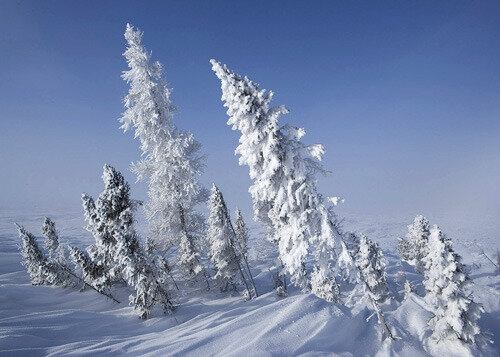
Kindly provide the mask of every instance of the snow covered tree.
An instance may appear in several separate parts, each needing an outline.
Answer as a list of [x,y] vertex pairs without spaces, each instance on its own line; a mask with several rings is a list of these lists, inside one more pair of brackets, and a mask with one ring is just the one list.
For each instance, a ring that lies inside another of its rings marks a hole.
[[[361,287],[363,297],[367,299],[369,303],[366,307],[370,308],[377,314],[379,322],[383,330],[386,337],[390,339],[394,338],[386,322],[382,311],[379,305],[379,301],[382,302],[389,295],[385,293],[387,287],[386,276],[382,254],[378,247],[363,235],[359,236],[354,233],[349,232],[343,234],[343,238],[341,243],[343,247],[338,259],[346,274],[343,278],[349,281],[358,283],[352,293],[351,298],[356,296]],[[379,284],[375,279],[381,279]]]
[[161,304],[166,312],[172,311],[173,304],[165,286],[159,281],[160,275],[155,265],[151,264],[148,254],[139,243],[137,234],[133,226],[134,220],[133,216],[137,203],[130,198],[130,187],[121,174],[109,165],[104,165],[102,177],[105,185],[104,191],[100,194],[96,202],[88,195],[83,195],[83,204],[88,224],[87,228],[94,236],[96,244],[89,249],[90,257],[74,249],[72,253],[75,260],[82,269],[89,283],[101,291],[117,281],[122,280],[135,289],[135,296],[131,296],[130,301],[141,317],[146,319],[155,303]]
[[389,292],[387,284],[387,275],[385,271],[385,264],[382,252],[377,243],[371,241],[366,236],[362,235],[359,243],[359,247],[355,256],[355,261],[360,273],[361,280],[365,282],[370,294],[377,303],[383,303],[389,296]]
[[402,260],[407,262],[412,261],[413,257],[413,253],[412,246],[409,241],[403,238],[398,238],[397,251]]
[[[268,230],[269,239],[277,246],[284,273],[290,273],[292,282],[305,291],[311,291],[319,296],[330,300],[337,292],[337,286],[333,274],[335,258],[334,248],[340,237],[335,222],[335,216],[326,204],[325,199],[317,192],[315,174],[324,172],[319,162],[324,151],[323,145],[306,146],[300,140],[305,134],[305,130],[288,125],[280,127],[278,121],[280,116],[289,112],[285,106],[269,107],[274,93],[259,89],[259,85],[228,70],[226,66],[211,59],[213,70],[221,81],[222,95],[229,116],[228,125],[241,132],[240,143],[235,152],[240,155],[239,165],[248,165],[253,183],[249,190],[253,198],[255,218],[265,224]],[[306,264],[311,253],[314,257],[313,278],[308,277]]]
[[107,273],[107,267],[101,264],[94,262],[85,251],[73,246],[70,246],[70,256],[75,265],[80,269],[83,281],[86,285],[90,286],[98,292],[106,295],[110,295],[110,288],[112,284]]
[[453,251],[450,240],[446,238],[438,227],[434,226],[430,231],[427,254],[422,260],[424,267],[424,284],[426,291],[426,301],[432,306],[435,315],[428,323],[433,332],[432,337],[438,341],[446,339],[451,340],[458,339],[467,343],[475,343],[480,332],[477,321],[483,311],[482,306],[474,302],[466,290],[470,282],[468,275],[459,255]]
[[135,209],[137,203],[130,199],[130,187],[121,174],[112,167],[108,165],[104,165],[102,178],[105,186],[103,191],[96,201],[86,193],[82,195],[84,214],[87,224],[86,228],[94,237],[96,243],[88,248],[88,252],[93,262],[107,270],[106,273],[110,282],[114,282],[122,280],[120,269],[115,263],[117,244],[117,237],[127,233],[133,222],[131,211]]
[[236,211],[235,228],[234,226],[236,237],[237,247],[247,270],[248,276],[252,285],[255,297],[258,297],[258,294],[251,271],[250,266],[248,262],[248,244],[249,232],[240,210],[237,207]]
[[39,247],[35,237],[21,226],[16,224],[17,229],[22,242],[19,246],[19,248],[22,258],[22,264],[26,269],[33,285],[40,285],[48,283],[48,279],[47,272],[45,268],[46,259],[43,254],[43,253]]
[[237,208],[235,212],[235,219],[234,228],[236,236],[236,242],[237,242],[236,246],[239,252],[243,256],[248,256],[248,244],[249,232],[240,210]]
[[44,247],[48,253],[48,261],[54,264],[54,269],[58,270],[57,279],[59,284],[70,285],[74,283],[74,279],[71,275],[71,270],[68,264],[67,252],[65,246],[60,243],[59,236],[56,229],[55,224],[52,220],[46,217],[41,228],[42,234],[45,238],[45,243]]
[[30,276],[31,281],[33,285],[61,285],[66,286],[72,284],[72,279],[65,269],[55,261],[47,258],[39,247],[35,237],[21,226],[16,224],[22,243],[19,247],[22,257],[22,262]]
[[141,318],[147,318],[155,304],[161,304],[165,313],[170,313],[174,310],[174,305],[167,290],[165,282],[162,278],[162,275],[155,264],[151,262],[146,252],[140,245],[136,234],[132,227],[126,222],[133,222],[132,217],[126,217],[132,214],[132,210],[129,210],[121,215],[122,222],[127,226],[124,229],[125,234],[119,234],[116,236],[117,242],[117,247],[115,255],[115,264],[119,266],[123,276],[126,282],[135,289],[135,295],[130,295],[130,302]]
[[229,289],[236,289],[236,284],[243,282],[247,288],[248,297],[250,297],[250,292],[241,267],[241,261],[242,257],[235,246],[237,238],[231,222],[229,214],[222,194],[218,188],[213,184],[211,194],[209,201],[209,208],[210,212],[208,234],[208,241],[210,248],[210,259],[214,265],[215,269],[215,274],[212,278],[217,281],[222,291],[226,291]]
[[46,238],[44,248],[47,250],[49,258],[55,257],[57,253],[59,246],[59,237],[55,227],[55,223],[50,219],[46,217],[44,222],[42,226],[42,235]]
[[177,259],[183,269],[194,278],[200,274],[206,275],[200,263],[199,251],[204,228],[204,217],[195,210],[197,205],[206,201],[208,193],[197,181],[204,167],[204,158],[200,153],[200,145],[189,132],[179,130],[172,121],[176,109],[172,104],[170,97],[171,91],[162,77],[163,71],[160,62],[151,63],[151,53],[147,52],[142,43],[142,33],[128,24],[125,33],[127,48],[124,54],[130,70],[124,72],[122,77],[130,85],[130,89],[124,100],[126,110],[120,120],[124,131],[135,130],[135,136],[140,139],[144,159],[132,165],[132,169],[137,175],[139,180],[148,180],[149,190],[149,201],[145,205],[146,214],[149,221],[151,238],[162,244],[163,251],[173,248],[177,250]]
[[422,260],[427,253],[427,247],[430,231],[429,221],[423,215],[417,215],[414,220],[413,224],[408,226],[408,234],[406,235],[407,241],[400,239],[400,244],[398,247],[402,258],[415,266],[415,271],[419,274],[423,275],[424,267]]

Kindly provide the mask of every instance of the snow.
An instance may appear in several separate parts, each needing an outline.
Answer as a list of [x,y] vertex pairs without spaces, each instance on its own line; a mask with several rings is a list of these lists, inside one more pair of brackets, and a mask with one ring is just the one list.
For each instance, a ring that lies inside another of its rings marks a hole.
[[[348,216],[343,224],[345,229],[364,233],[381,246],[388,264],[387,269],[389,288],[394,301],[381,305],[388,324],[397,339],[393,341],[382,340],[382,332],[375,316],[367,308],[352,309],[322,300],[311,294],[304,294],[296,289],[290,289],[288,298],[279,298],[272,291],[271,273],[268,269],[273,258],[262,253],[261,235],[256,227],[250,227],[249,256],[260,297],[245,302],[242,295],[224,293],[187,291],[174,297],[181,304],[173,315],[165,317],[159,308],[153,311],[150,318],[144,321],[138,319],[131,306],[126,305],[128,291],[117,291],[116,297],[123,303],[117,304],[92,291],[58,287],[32,286],[22,265],[17,246],[19,239],[13,222],[18,222],[38,237],[45,214],[56,222],[61,241],[83,247],[93,242],[93,238],[83,228],[85,224],[81,212],[45,212],[41,213],[2,211],[0,216],[0,355],[17,356],[74,354],[79,355],[204,355],[252,355],[264,356],[268,355],[407,356],[497,356],[499,352],[500,320],[500,279],[491,263],[481,256],[480,246],[493,258],[500,242],[494,240],[495,222],[491,221],[467,227],[451,221],[436,222],[453,241],[454,248],[470,267],[475,301],[483,304],[485,312],[478,322],[485,337],[496,342],[481,350],[471,349],[455,344],[434,345],[428,342],[427,320],[432,316],[423,298],[417,295],[422,293],[421,277],[406,263],[402,264],[407,278],[415,287],[416,292],[404,300],[404,283],[398,277],[401,265],[396,254],[397,237],[404,236],[413,217]],[[137,231],[145,232],[145,223],[141,220]]]

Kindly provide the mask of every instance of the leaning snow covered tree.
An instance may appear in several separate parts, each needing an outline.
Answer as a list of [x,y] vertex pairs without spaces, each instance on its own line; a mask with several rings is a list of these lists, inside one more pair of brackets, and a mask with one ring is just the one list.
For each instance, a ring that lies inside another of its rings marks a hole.
[[148,180],[149,188],[149,201],[144,205],[150,227],[150,236],[161,245],[163,251],[173,248],[177,251],[178,263],[193,278],[205,272],[200,263],[199,249],[205,220],[195,209],[198,204],[205,202],[208,196],[208,191],[200,186],[198,179],[204,166],[204,158],[200,153],[200,145],[189,132],[180,130],[171,122],[176,109],[172,104],[170,97],[170,90],[162,77],[162,65],[158,62],[151,63],[151,53],[148,53],[142,44],[142,33],[128,24],[125,33],[127,48],[124,54],[130,69],[124,72],[122,77],[131,86],[124,100],[126,110],[120,120],[124,131],[135,130],[135,137],[139,137],[144,158],[131,166],[139,180]]
[[[253,183],[249,190],[253,198],[255,218],[265,224],[268,229],[269,239],[277,246],[284,273],[290,274],[292,282],[305,291],[311,291],[318,296],[330,301],[337,300],[338,288],[334,275],[335,249],[340,240],[335,216],[322,195],[318,193],[316,186],[316,173],[326,173],[319,162],[324,152],[323,145],[307,146],[300,141],[305,134],[305,130],[288,125],[279,126],[278,120],[281,115],[290,113],[285,106],[269,107],[273,96],[273,91],[259,90],[259,85],[228,70],[226,66],[212,59],[213,70],[221,81],[222,97],[229,117],[228,124],[241,133],[236,153],[240,155],[239,165],[248,165]],[[311,254],[314,258],[311,277],[306,264]]]
[[467,343],[476,343],[480,331],[477,321],[483,310],[481,306],[473,301],[471,295],[466,290],[470,280],[465,267],[461,261],[461,257],[452,250],[451,240],[447,239],[438,227],[434,226],[430,231],[428,242],[428,252],[422,261],[424,265],[424,284],[426,291],[426,300],[432,306],[435,315],[428,323],[432,331],[432,337],[438,341],[458,339]]

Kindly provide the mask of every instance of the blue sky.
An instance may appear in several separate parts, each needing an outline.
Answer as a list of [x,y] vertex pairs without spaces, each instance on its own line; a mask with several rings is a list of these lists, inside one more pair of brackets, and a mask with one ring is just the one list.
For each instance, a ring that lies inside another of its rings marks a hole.
[[102,189],[101,168],[105,162],[117,167],[131,181],[135,198],[146,199],[145,184],[137,184],[128,169],[130,162],[139,158],[138,142],[118,129],[123,97],[128,88],[119,76],[125,68],[123,34],[127,21],[144,31],[144,44],[165,67],[167,80],[174,89],[173,100],[180,110],[175,123],[195,133],[208,159],[202,182],[207,186],[216,181],[231,205],[250,211],[248,168],[239,166],[233,152],[239,136],[226,125],[227,116],[220,100],[220,83],[210,69],[209,58],[216,58],[275,93],[275,105],[285,104],[292,112],[281,120],[306,128],[305,143],[323,143],[327,151],[324,163],[334,174],[319,181],[322,193],[345,197],[346,202],[338,212],[400,214],[442,214],[468,218],[500,214],[500,25],[500,2],[369,1],[365,2],[289,1],[1,1],[0,6],[2,29],[0,36],[0,209],[46,210],[79,209],[81,192],[96,194]]

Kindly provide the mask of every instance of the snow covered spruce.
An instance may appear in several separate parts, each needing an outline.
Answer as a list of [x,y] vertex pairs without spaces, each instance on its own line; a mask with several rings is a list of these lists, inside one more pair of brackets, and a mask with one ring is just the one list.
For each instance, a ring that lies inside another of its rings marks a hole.
[[[408,226],[408,233],[405,239],[398,239],[398,251],[402,259],[414,266],[416,272],[424,277],[423,283],[426,293],[424,298],[434,315],[428,322],[431,333],[431,338],[437,342],[459,340],[465,343],[472,344],[477,343],[481,335],[477,321],[484,310],[481,305],[474,302],[468,289],[471,283],[466,267],[462,263],[462,258],[453,251],[451,240],[445,236],[436,224],[431,228],[428,220],[423,215],[417,215],[412,224]],[[410,282],[405,280],[405,298],[414,293],[414,289]]]
[[236,249],[237,239],[222,193],[214,184],[212,188],[211,194],[209,202],[210,216],[208,221],[209,225],[207,238],[210,249],[210,259],[214,266],[215,274],[213,278],[222,291],[232,290],[236,289],[236,284],[244,284],[246,289],[246,294],[248,298],[251,296],[247,280],[243,274],[241,249]]
[[342,244],[345,248],[339,258],[340,263],[344,268],[344,280],[355,282],[356,284],[350,293],[346,305],[360,305],[373,311],[376,315],[385,335],[389,339],[394,339],[393,334],[386,321],[380,305],[389,300],[390,296],[387,281],[387,275],[385,271],[385,263],[382,252],[378,245],[363,235],[359,236],[354,233],[350,232],[343,235]]
[[423,215],[417,215],[414,220],[413,224],[408,226],[408,233],[406,236],[407,239],[400,238],[398,241],[398,252],[403,260],[415,266],[415,271],[422,276],[424,269],[424,265],[422,259],[426,256],[428,247],[428,242],[430,231],[429,221]]
[[429,233],[427,255],[423,258],[424,270],[424,284],[426,291],[426,300],[433,309],[435,316],[429,320],[429,326],[432,330],[432,336],[436,341],[447,340],[460,340],[467,343],[475,343],[480,333],[477,321],[483,311],[482,307],[473,301],[471,295],[466,290],[470,280],[465,267],[461,262],[461,257],[453,251],[450,240],[446,237],[438,227],[434,226]]
[[376,243],[373,242],[362,234],[355,256],[355,263],[359,270],[360,279],[365,283],[366,293],[370,295],[373,300],[378,303],[384,303],[389,297],[389,292],[387,284],[387,275],[385,271],[385,265],[382,252]]
[[203,237],[204,217],[195,210],[197,205],[206,201],[208,196],[208,191],[199,185],[198,178],[204,168],[204,158],[200,153],[200,146],[191,133],[177,129],[172,120],[176,110],[170,99],[171,91],[163,78],[162,65],[158,62],[151,63],[151,53],[147,52],[142,43],[142,33],[127,23],[125,35],[127,48],[124,54],[130,69],[122,74],[123,79],[131,86],[124,100],[126,110],[120,120],[124,131],[134,130],[141,143],[141,148],[144,158],[132,165],[132,171],[136,173],[139,180],[147,180],[149,187],[149,200],[144,207],[148,218],[151,237],[160,244],[163,253],[172,249],[177,251],[177,262],[192,279],[207,279],[207,274],[200,262],[200,241]]
[[50,219],[46,218],[42,228],[42,233],[46,238],[45,247],[49,254],[47,257],[40,248],[34,235],[28,232],[21,226],[16,224],[21,241],[19,248],[22,258],[22,262],[30,276],[31,281],[33,285],[47,285],[68,286],[74,284],[73,277],[69,274],[67,266],[66,258],[64,254],[64,249],[59,243],[59,238],[55,228],[55,224]]
[[[255,218],[267,226],[269,239],[277,247],[284,274],[290,274],[291,281],[306,292],[311,292],[329,301],[337,301],[339,289],[335,277],[335,247],[339,245],[340,237],[336,225],[336,218],[324,197],[317,192],[315,174],[327,172],[318,164],[324,151],[322,144],[307,146],[299,140],[305,135],[305,130],[288,125],[279,126],[278,119],[282,115],[290,112],[285,106],[269,107],[274,93],[259,89],[259,85],[244,77],[237,75],[215,60],[211,60],[213,70],[221,81],[222,97],[229,117],[228,124],[235,130],[239,130],[241,134],[236,153],[240,155],[239,165],[248,165],[253,183],[249,190],[253,198]],[[313,260],[311,270],[307,266],[312,255]]]
[[[128,285],[134,288],[136,294],[130,296],[130,302],[137,311],[141,318],[146,318],[155,304],[159,304],[167,314],[173,310],[173,304],[166,286],[162,278],[163,274],[151,262],[145,250],[139,243],[138,236],[133,226],[134,220],[133,215],[138,203],[130,198],[130,187],[121,174],[109,165],[104,165],[103,172],[104,190],[95,201],[85,193],[82,197],[85,216],[88,224],[87,229],[95,237],[95,244],[87,249],[93,266],[96,266],[97,274],[90,274],[86,276],[89,284],[93,285],[97,284],[101,285],[102,280],[110,286],[123,281]],[[82,270],[86,269],[86,265],[81,265],[80,260],[75,260]]]

